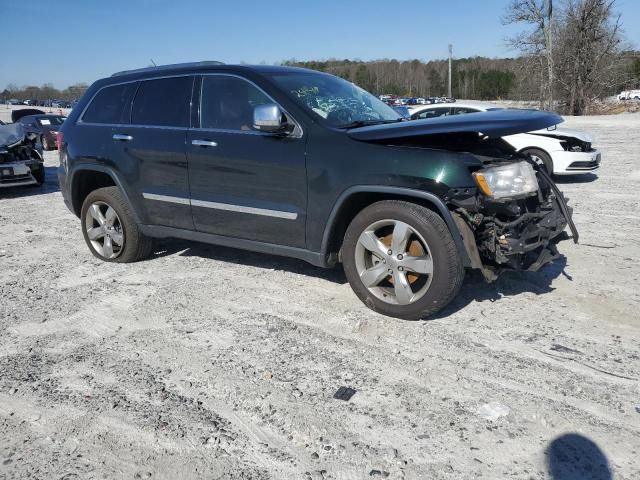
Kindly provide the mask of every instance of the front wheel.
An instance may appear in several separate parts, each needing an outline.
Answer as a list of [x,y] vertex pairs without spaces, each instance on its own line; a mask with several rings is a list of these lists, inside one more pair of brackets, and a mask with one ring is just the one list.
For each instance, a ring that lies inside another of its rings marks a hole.
[[86,197],[81,210],[81,221],[85,240],[92,254],[101,260],[109,262],[126,263],[140,260],[150,255],[152,248],[152,239],[144,235],[135,221],[128,204],[120,190],[116,187],[105,187],[93,191]]
[[553,162],[550,156],[545,152],[541,150],[532,148],[521,151],[522,154],[530,156],[532,160],[539,164],[541,163],[550,177],[554,174],[554,169]]
[[464,277],[464,268],[451,234],[442,218],[434,212],[422,206],[404,201],[389,200],[375,203],[361,211],[350,224],[345,235],[342,250],[344,271],[354,292],[371,309],[385,315],[399,318],[416,320],[432,315],[446,306],[458,293]]

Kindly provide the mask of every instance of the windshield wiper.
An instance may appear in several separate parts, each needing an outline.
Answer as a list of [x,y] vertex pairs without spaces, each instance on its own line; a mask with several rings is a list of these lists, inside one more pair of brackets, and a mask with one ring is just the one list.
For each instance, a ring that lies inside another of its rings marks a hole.
[[400,122],[406,120],[403,118],[399,118],[394,120],[357,120],[349,123],[335,126],[337,127],[335,128],[348,129],[374,125]]

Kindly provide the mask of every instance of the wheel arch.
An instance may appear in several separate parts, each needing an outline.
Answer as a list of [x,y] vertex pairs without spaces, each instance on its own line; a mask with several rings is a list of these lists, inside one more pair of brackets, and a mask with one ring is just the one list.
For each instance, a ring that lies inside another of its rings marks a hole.
[[356,215],[366,207],[378,201],[387,200],[404,200],[419,204],[434,211],[444,220],[450,232],[465,267],[472,266],[463,242],[462,236],[451,212],[440,198],[433,193],[401,187],[366,185],[350,187],[341,194],[333,207],[324,230],[322,242],[322,251],[329,264],[335,263],[342,244],[342,240],[348,226]]
[[546,149],[539,146],[528,146],[518,150],[518,154],[522,154],[528,150],[536,150],[544,154],[548,157],[549,161],[551,164],[551,172],[549,173],[553,174],[554,172],[555,167],[552,154],[547,150]]
[[128,204],[136,222],[140,224],[137,212],[132,203],[122,182],[116,173],[110,168],[97,165],[82,165],[74,169],[70,182],[71,200],[73,211],[79,218],[80,216],[82,205],[87,196],[94,190],[105,187],[114,186],[119,188]]

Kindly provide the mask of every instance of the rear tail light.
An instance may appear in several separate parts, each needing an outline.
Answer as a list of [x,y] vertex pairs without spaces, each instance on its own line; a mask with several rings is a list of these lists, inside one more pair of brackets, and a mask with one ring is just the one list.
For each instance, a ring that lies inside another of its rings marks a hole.
[[56,135],[56,145],[58,150],[61,151],[61,148],[64,140],[64,136],[62,131],[58,131]]

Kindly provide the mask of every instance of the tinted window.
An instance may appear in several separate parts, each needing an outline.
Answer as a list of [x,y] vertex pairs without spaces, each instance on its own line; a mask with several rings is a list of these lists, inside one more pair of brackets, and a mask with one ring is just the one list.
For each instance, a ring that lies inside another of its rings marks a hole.
[[412,116],[412,119],[420,119],[431,118],[449,115],[450,113],[450,107],[445,107],[443,108],[436,108],[424,110],[417,113]]
[[480,111],[480,110],[474,108],[464,107],[455,107],[453,110],[453,114],[455,115],[459,114],[476,113]]
[[189,114],[193,77],[177,77],[145,81],[141,82],[135,97],[132,110],[132,123],[139,125],[150,125],[184,127],[189,126]]
[[201,107],[201,128],[211,128],[235,130],[250,130],[253,123],[253,110],[255,106],[272,102],[265,94],[256,87],[248,82],[237,77],[225,76],[204,76],[202,84]]
[[116,85],[104,88],[94,97],[82,118],[83,122],[114,124],[129,123],[130,103],[136,87],[137,83],[127,83],[129,84]]

